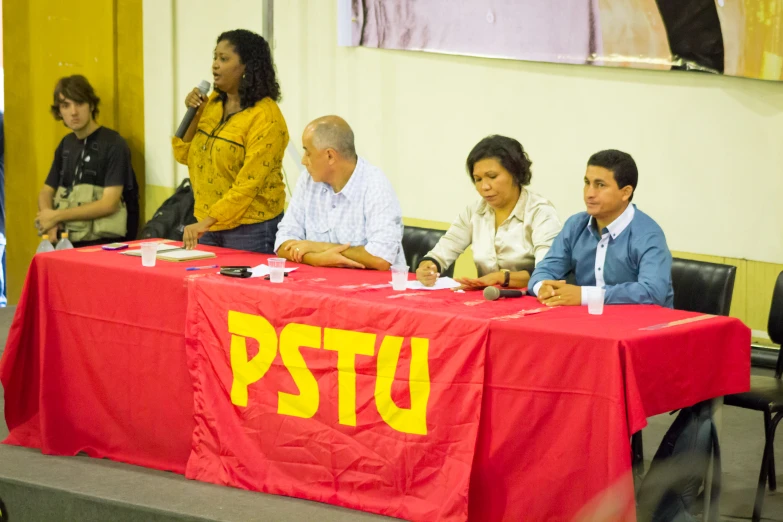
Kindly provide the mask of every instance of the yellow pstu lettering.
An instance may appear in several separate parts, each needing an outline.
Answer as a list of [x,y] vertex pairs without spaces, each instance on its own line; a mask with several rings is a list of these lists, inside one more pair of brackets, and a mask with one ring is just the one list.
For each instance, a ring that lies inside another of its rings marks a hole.
[[[262,378],[269,369],[277,353],[277,335],[271,324],[262,317],[229,310],[228,315],[228,330],[232,334],[230,349],[230,360],[233,376],[233,381],[230,394],[232,403],[238,406],[247,406],[248,400],[248,386]],[[254,338],[258,343],[258,354],[248,361],[246,338]]]
[[[379,349],[374,396],[377,409],[382,419],[392,428],[400,432],[419,435],[427,435],[427,411],[431,389],[429,370],[429,339],[411,337],[411,356],[409,378],[410,408],[399,408],[392,398],[392,389],[403,343],[404,337],[384,336]],[[278,337],[274,328],[264,317],[233,311],[228,311],[228,330],[231,335],[230,360],[233,378],[230,394],[232,404],[243,407],[248,406],[248,386],[263,378],[270,368],[278,352]],[[282,360],[300,393],[294,394],[278,391],[278,414],[310,419],[317,413],[320,403],[320,391],[316,380],[300,351],[302,347],[321,349],[321,327],[290,323],[280,332],[279,347]],[[323,349],[337,351],[338,389],[338,423],[349,426],[357,426],[356,402],[357,387],[356,355],[374,356],[377,335],[349,330],[323,328]],[[247,338],[254,339],[258,344],[258,353],[248,361]]]
[[427,421],[426,417],[428,401],[430,393],[430,382],[428,362],[428,354],[429,342],[427,338],[411,338],[411,355],[409,385],[411,409],[400,409],[391,398],[391,391],[403,341],[403,337],[387,336],[383,339],[377,358],[377,373],[375,391],[376,405],[381,416],[385,422],[395,430],[406,433],[422,435],[427,435]]
[[341,425],[356,426],[356,380],[355,359],[356,355],[374,356],[376,335],[360,332],[345,330],[324,328],[324,349],[338,351],[338,420]]
[[299,350],[299,346],[319,349],[321,345],[321,328],[302,324],[290,323],[280,333],[280,353],[283,362],[300,391],[299,395],[282,392],[278,392],[278,413],[297,417],[310,418],[317,412],[319,405],[319,391],[317,382],[312,373],[308,368]]

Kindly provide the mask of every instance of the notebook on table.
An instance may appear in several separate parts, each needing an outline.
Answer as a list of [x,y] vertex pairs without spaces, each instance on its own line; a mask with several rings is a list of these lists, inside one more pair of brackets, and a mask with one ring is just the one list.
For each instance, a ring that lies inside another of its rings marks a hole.
[[[157,253],[156,258],[160,260],[179,262],[180,261],[189,261],[216,257],[215,253],[197,250],[186,250],[181,246],[170,244],[161,244],[157,245]],[[141,257],[141,249],[135,249],[122,252],[122,255]]]
[[206,251],[192,250],[177,249],[175,250],[170,250],[158,253],[156,257],[160,260],[169,261],[176,261],[174,262],[196,260],[216,257],[215,253]]
[[[162,243],[157,245],[157,251],[158,253],[181,249],[184,247],[171,244],[164,244]],[[140,247],[132,250],[127,250],[120,253],[123,255],[139,257],[141,256],[141,252]]]

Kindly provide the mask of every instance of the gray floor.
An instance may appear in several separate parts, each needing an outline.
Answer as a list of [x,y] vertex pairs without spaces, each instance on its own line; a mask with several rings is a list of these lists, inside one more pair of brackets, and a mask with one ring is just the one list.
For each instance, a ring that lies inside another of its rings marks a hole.
[[[154,509],[167,509],[207,519],[233,522],[252,520],[299,521],[318,518],[319,522],[388,520],[392,519],[301,500],[249,492],[190,481],[179,475],[85,457],[62,458],[42,455],[39,451],[0,445],[0,476],[13,477],[19,481],[32,481],[46,487],[68,490],[78,495],[93,495],[113,501],[143,506]],[[726,521],[747,520],[751,514],[763,445],[762,414],[724,406],[721,438],[723,466],[723,490],[721,502],[721,516]],[[662,415],[650,419],[644,434],[646,458],[651,458],[674,416]],[[783,492],[767,493],[763,519],[783,521]],[[0,309],[0,350],[4,347],[12,316],[12,309]],[[777,456],[783,455],[783,437],[779,437],[775,447]],[[7,433],[4,418],[0,423],[0,438],[4,438]],[[4,402],[0,386],[0,414]],[[755,374],[770,374],[765,370],[754,370]],[[779,458],[779,469],[783,469],[783,460]]]

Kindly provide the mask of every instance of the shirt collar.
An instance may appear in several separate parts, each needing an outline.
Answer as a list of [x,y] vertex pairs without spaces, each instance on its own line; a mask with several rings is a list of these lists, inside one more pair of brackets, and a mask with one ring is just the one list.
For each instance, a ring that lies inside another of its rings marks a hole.
[[358,157],[354,171],[346,184],[340,192],[342,194],[349,200],[352,201],[360,196],[361,189],[361,180],[359,179],[364,171],[364,167],[365,163],[362,157]]
[[[522,187],[519,198],[509,217],[513,216],[517,218],[520,222],[524,222],[525,207],[528,194],[525,188]],[[483,215],[493,210],[483,198],[476,212],[480,215]]]
[[[628,226],[631,222],[635,213],[635,204],[629,204],[623,213],[611,223],[605,227],[612,239],[616,239]],[[596,229],[596,223],[595,218],[591,216],[587,223],[587,227],[590,231]],[[603,231],[598,231],[599,235],[603,235]]]

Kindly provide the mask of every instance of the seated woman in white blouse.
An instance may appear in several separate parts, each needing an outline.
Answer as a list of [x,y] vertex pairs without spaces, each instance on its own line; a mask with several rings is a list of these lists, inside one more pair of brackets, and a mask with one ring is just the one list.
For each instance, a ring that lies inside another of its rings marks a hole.
[[562,226],[554,207],[549,201],[525,188],[531,181],[531,162],[521,144],[512,138],[495,135],[482,139],[473,149],[466,160],[467,171],[482,199],[470,205],[461,213],[435,247],[423,258],[416,271],[417,279],[426,286],[434,285],[441,271],[447,269],[471,244],[479,278],[457,278],[463,289],[475,290],[494,285],[510,288],[525,288],[536,263],[544,258]]

